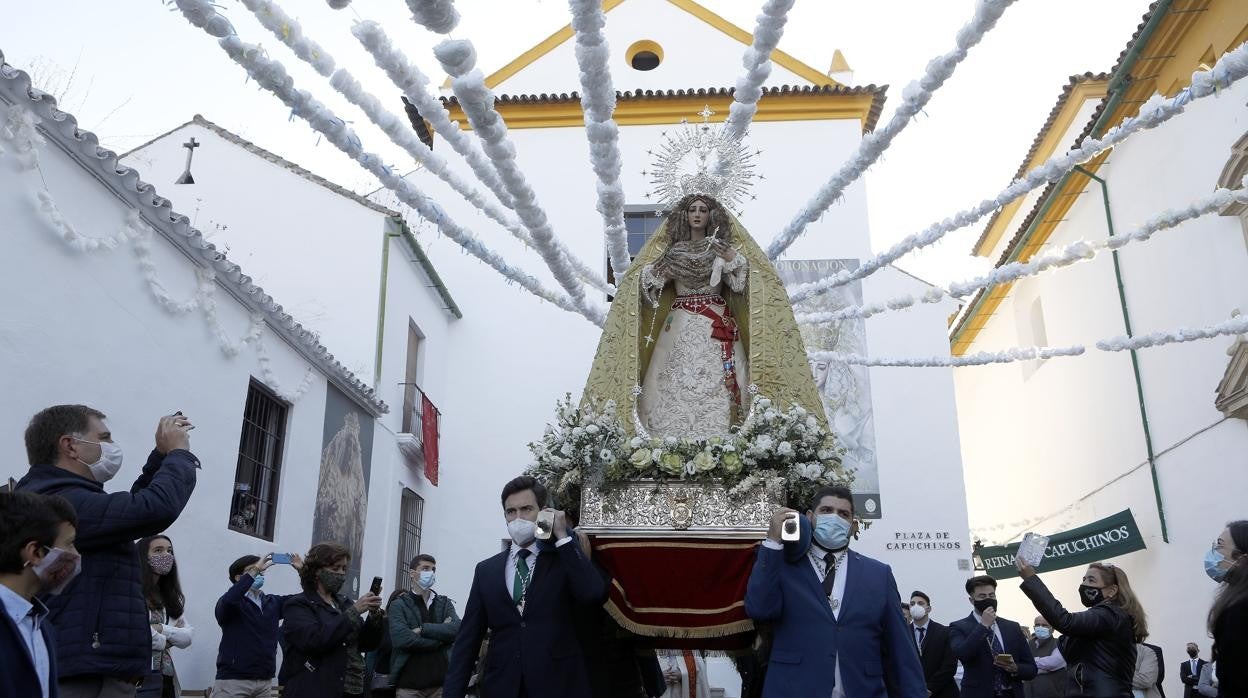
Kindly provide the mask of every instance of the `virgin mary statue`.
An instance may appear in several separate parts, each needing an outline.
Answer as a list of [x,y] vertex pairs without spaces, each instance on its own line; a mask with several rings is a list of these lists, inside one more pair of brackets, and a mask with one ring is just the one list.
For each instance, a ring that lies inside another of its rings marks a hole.
[[625,429],[640,436],[700,441],[726,436],[745,419],[755,396],[768,398],[782,410],[796,403],[822,421],[823,412],[786,290],[764,252],[720,202],[708,194],[692,193],[681,198],[620,280],[583,396],[586,400],[632,406],[631,424],[624,420]]

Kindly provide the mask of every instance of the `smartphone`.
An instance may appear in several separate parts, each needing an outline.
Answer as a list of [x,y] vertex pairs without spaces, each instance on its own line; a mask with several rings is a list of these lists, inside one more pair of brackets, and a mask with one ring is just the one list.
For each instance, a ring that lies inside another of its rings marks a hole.
[[276,552],[271,554],[270,559],[273,564],[281,564],[288,565],[292,564],[292,557],[290,553],[284,553]]
[[537,539],[547,540],[552,536],[553,530],[554,512],[551,510],[544,510],[539,512],[536,524],[536,531],[535,535]]
[[782,541],[798,541],[800,537],[800,529],[797,512],[788,512],[783,523],[781,537]]
[[[174,413],[174,416],[184,416],[182,411],[180,410],[179,410]],[[188,427],[187,431],[193,430],[195,427],[192,425]]]
[[370,591],[373,595],[380,596],[382,589],[382,577],[375,575],[370,586]]
[[1024,537],[1018,549],[1017,556],[1033,568],[1039,566],[1043,561],[1045,552],[1048,546],[1049,541],[1049,537],[1029,532]]
[[1006,653],[996,654],[996,661],[1003,663],[1013,661],[1013,655]]

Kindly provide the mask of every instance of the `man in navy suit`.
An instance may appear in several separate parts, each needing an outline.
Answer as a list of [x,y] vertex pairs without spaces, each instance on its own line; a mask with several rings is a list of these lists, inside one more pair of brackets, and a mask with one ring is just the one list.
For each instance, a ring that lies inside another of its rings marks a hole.
[[0,695],[51,698],[58,697],[56,647],[51,623],[47,622],[48,609],[35,595],[41,592],[57,594],[78,574],[80,558],[74,546],[77,518],[69,502],[58,496],[45,496],[24,492],[0,493],[0,644]]
[[799,517],[800,540],[782,544],[781,530],[792,509],[780,509],[773,517],[767,537],[761,545],[746,589],[745,610],[752,619],[773,623],[774,638],[763,690],[763,698],[844,698],[925,697],[927,692],[917,649],[900,611],[900,598],[895,580],[889,566],[849,550],[850,539],[856,532],[852,494],[846,487],[826,487],[817,492],[805,517]]
[[562,511],[553,511],[552,543],[536,540],[536,519],[546,499],[546,489],[532,477],[522,476],[509,481],[502,491],[501,501],[512,544],[506,550],[477,564],[461,626],[452,648],[450,664],[443,688],[443,698],[464,698],[485,631],[492,633],[480,676],[482,698],[536,698],[543,697],[590,698],[590,687],[574,626],[574,603],[593,607],[606,601],[607,585],[573,537]]
[[997,616],[996,580],[989,576],[979,576],[967,580],[965,587],[974,609],[971,615],[950,625],[950,638],[954,653],[963,664],[964,670],[960,691],[963,698],[1025,698],[1023,682],[1037,677],[1037,669],[1029,646],[1019,624]]

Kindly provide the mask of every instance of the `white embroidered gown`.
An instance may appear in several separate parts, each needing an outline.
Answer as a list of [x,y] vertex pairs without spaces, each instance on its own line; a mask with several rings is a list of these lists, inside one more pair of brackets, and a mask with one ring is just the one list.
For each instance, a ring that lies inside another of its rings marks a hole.
[[[725,380],[724,343],[712,337],[715,322],[711,317],[674,306],[663,325],[642,329],[655,339],[655,348],[642,383],[642,392],[638,405],[638,418],[652,437],[699,440],[729,436],[733,397]],[[658,298],[667,283],[676,283],[677,302],[706,307],[721,319],[726,311],[722,295],[724,287],[736,293],[744,292],[748,275],[748,261],[739,252],[730,263],[716,257],[711,275],[699,285],[660,277],[653,273],[653,265],[647,265],[642,272],[643,296],[650,301]],[[748,408],[748,363],[743,345],[739,337],[731,344],[738,393],[744,408]]]

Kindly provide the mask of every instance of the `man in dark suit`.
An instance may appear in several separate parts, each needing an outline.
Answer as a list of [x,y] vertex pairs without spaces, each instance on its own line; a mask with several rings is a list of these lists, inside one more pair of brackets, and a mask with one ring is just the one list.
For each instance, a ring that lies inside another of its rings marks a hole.
[[781,532],[792,509],[780,509],[773,517],[768,535],[761,545],[746,589],[745,610],[753,620],[771,622],[774,635],[763,691],[764,698],[820,697],[881,698],[888,696],[925,696],[926,692],[917,649],[900,612],[900,599],[890,567],[848,549],[855,527],[852,494],[845,487],[828,487],[817,492],[805,517],[798,517],[799,540],[783,544]]
[[602,604],[606,597],[606,585],[572,535],[562,511],[553,511],[552,543],[536,540],[536,521],[546,498],[545,488],[532,477],[515,477],[503,488],[501,500],[512,543],[508,549],[477,564],[460,629],[456,637],[443,690],[443,698],[464,698],[483,637],[490,631],[490,639],[481,674],[480,690],[482,698],[536,698],[548,696],[590,698],[590,687],[574,626],[574,602],[588,607]]
[[1188,643],[1186,649],[1189,659],[1184,661],[1180,667],[1181,682],[1184,686],[1184,698],[1196,698],[1198,694],[1196,688],[1200,677],[1201,671],[1207,662],[1199,658],[1199,646],[1195,643]]
[[955,698],[960,695],[954,679],[956,672],[957,660],[952,651],[949,628],[931,620],[931,605],[929,596],[924,592],[915,590],[912,594],[910,600],[911,631],[918,647],[929,696],[933,698]]
[[950,624],[951,642],[955,656],[963,663],[964,672],[960,690],[962,698],[1024,698],[1024,682],[1037,676],[1037,669],[1029,646],[1019,624],[996,615],[996,580],[988,576],[978,576],[968,580],[965,586],[974,610],[970,616]]
[[24,492],[0,493],[0,696],[58,697],[56,645],[47,607],[35,596],[39,593],[58,594],[77,574],[80,559],[74,546],[77,518],[71,505],[61,497],[38,495]]

